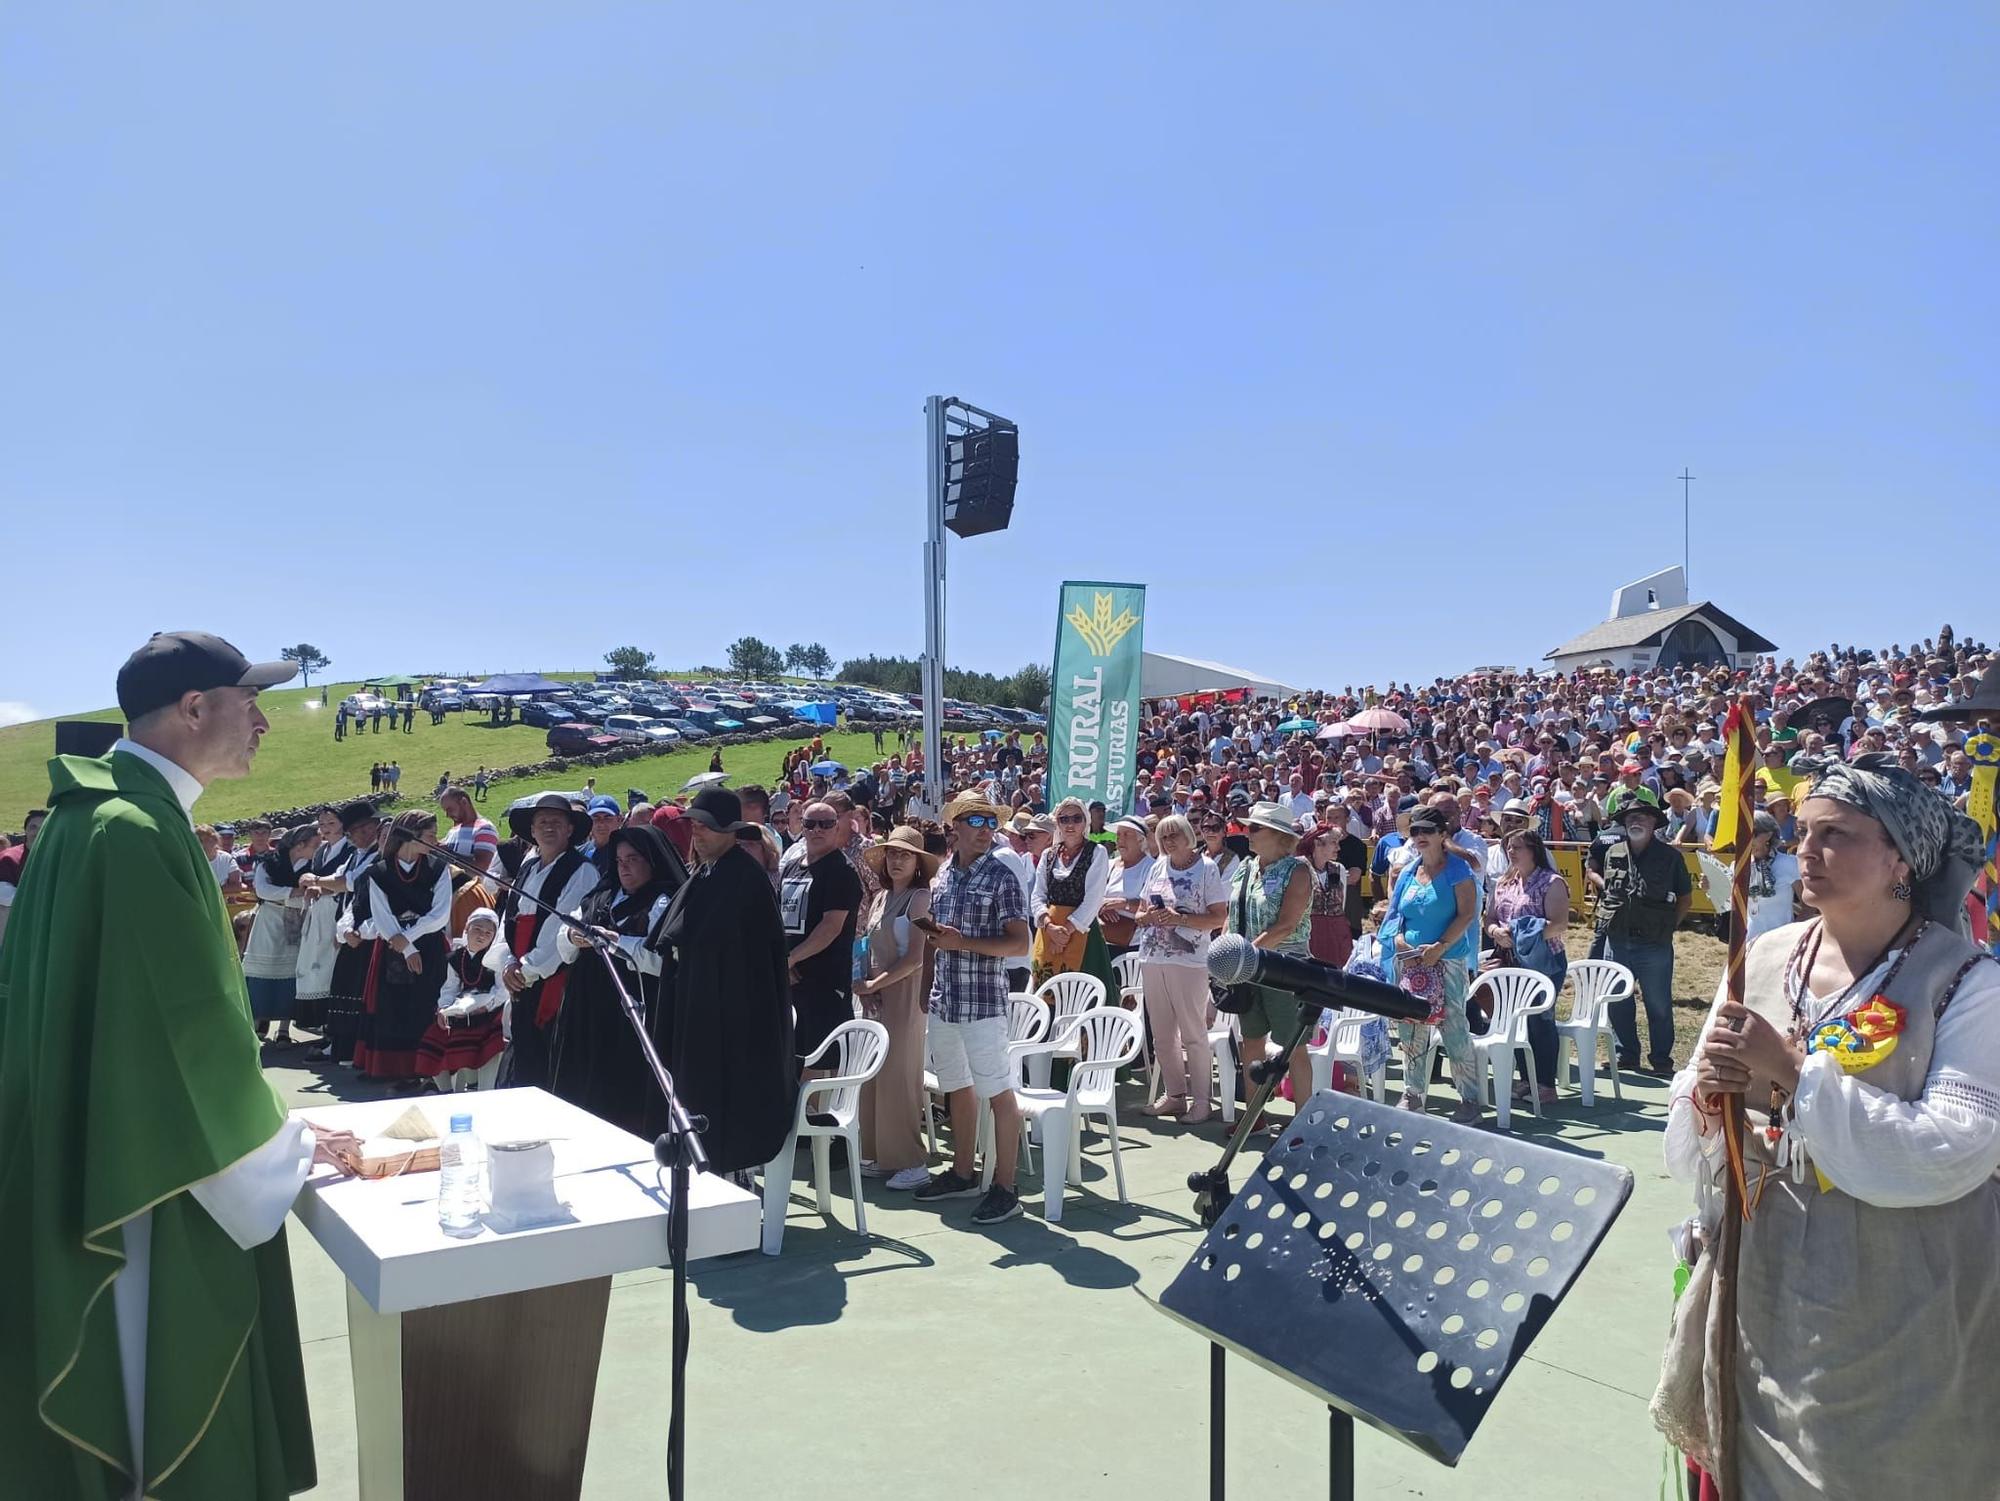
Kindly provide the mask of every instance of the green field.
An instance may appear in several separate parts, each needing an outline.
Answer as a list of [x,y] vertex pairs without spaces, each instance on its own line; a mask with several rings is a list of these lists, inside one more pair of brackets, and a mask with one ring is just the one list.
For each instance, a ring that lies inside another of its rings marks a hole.
[[[212,822],[367,794],[370,766],[377,760],[397,760],[401,765],[403,801],[426,801],[442,773],[469,780],[477,768],[524,764],[548,759],[545,729],[517,724],[491,727],[483,714],[451,714],[437,727],[420,711],[412,733],[350,734],[344,743],[333,740],[333,705],[362,685],[353,682],[328,684],[329,707],[320,708],[321,688],[266,691],[259,700],[271,722],[249,778],[211,785],[196,809],[199,817]],[[568,778],[537,777],[496,782],[489,798],[494,807],[545,784],[573,791],[587,775],[596,775],[600,790],[623,799],[627,788],[642,788],[655,798],[673,793],[694,774],[708,769],[712,744],[599,768],[581,769]],[[26,809],[44,804],[47,793],[46,765],[54,752],[54,721],[44,720],[0,729],[0,828],[16,829]],[[797,742],[784,740],[721,747],[724,765],[733,783],[771,782],[783,757]],[[838,733],[827,736],[828,755],[851,765],[874,758],[871,733]],[[118,722],[117,710],[64,717]]]

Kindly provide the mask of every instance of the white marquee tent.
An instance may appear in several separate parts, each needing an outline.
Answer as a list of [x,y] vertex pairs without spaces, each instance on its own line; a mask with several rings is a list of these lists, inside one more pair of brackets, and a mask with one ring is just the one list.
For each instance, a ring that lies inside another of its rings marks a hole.
[[1293,695],[1301,691],[1291,685],[1238,668],[1206,660],[1146,651],[1143,655],[1141,696],[1145,698],[1170,697],[1186,694],[1247,687],[1255,697],[1274,698]]

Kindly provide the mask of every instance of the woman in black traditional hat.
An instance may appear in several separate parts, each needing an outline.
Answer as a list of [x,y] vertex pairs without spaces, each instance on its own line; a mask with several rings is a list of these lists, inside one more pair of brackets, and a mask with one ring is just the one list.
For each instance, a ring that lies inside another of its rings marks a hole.
[[[557,934],[557,953],[568,967],[568,981],[553,1033],[551,1091],[610,1123],[638,1134],[649,1134],[663,1107],[601,955],[586,952],[573,931],[564,926]],[[616,830],[606,844],[615,878],[585,899],[577,916],[596,933],[642,1013],[662,1059],[670,1052],[671,1031],[661,1025],[662,955],[644,944],[687,876],[686,867],[662,835],[647,822]]]
[[371,863],[364,877],[367,912],[355,931],[373,942],[362,992],[362,1013],[353,1057],[356,1071],[368,1078],[394,1082],[399,1089],[420,1089],[428,1078],[419,1061],[419,1045],[435,1018],[437,998],[445,978],[448,953],[447,929],[452,895],[449,866],[419,843],[435,841],[436,815],[412,809],[395,817],[381,858]]
[[521,898],[536,897],[565,913],[575,913],[600,882],[600,872],[577,847],[590,837],[590,819],[561,793],[545,792],[509,810],[510,831],[534,844],[501,908],[502,934],[513,957],[501,978],[512,998],[509,1004],[510,1051],[502,1072],[506,1085],[545,1087],[549,1081],[552,1028],[561,1008],[568,975],[556,946],[561,927],[542,907]]
[[673,1048],[668,1060],[687,1111],[708,1119],[702,1138],[715,1173],[741,1173],[769,1162],[784,1145],[791,1129],[798,1077],[789,994],[787,940],[775,893],[762,867],[737,842],[742,807],[735,793],[711,786],[697,795],[686,812],[696,864],[647,942],[664,956],[671,955]]
[[321,893],[332,891],[341,895],[334,931],[338,947],[324,1003],[325,1033],[320,1047],[305,1056],[345,1064],[350,1063],[359,1026],[370,948],[356,929],[368,914],[364,874],[380,856],[380,844],[388,828],[371,802],[359,799],[341,808],[340,816],[350,853],[344,868],[338,875],[320,878]]

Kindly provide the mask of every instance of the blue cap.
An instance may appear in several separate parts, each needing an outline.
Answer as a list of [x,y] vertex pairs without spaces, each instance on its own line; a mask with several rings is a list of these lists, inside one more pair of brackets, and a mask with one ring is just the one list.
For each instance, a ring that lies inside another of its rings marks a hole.
[[468,1113],[461,1113],[452,1115],[450,1122],[451,1132],[472,1131],[473,1117]]
[[600,813],[605,813],[622,817],[623,811],[616,799],[608,795],[600,794],[591,799],[587,808],[588,815],[594,816]]

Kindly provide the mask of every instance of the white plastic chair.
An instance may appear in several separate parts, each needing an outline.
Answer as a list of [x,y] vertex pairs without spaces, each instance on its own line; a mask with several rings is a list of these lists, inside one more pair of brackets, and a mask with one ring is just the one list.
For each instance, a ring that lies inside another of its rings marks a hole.
[[[1051,1024],[1051,1010],[1034,996],[1010,995],[1008,1018],[1008,1048],[1009,1078],[1016,1091],[1025,1083],[1025,1066],[1028,1054],[1047,1037]],[[988,1160],[986,1175],[990,1183],[990,1152],[992,1141],[992,1115],[989,1101],[981,1099],[979,1103],[976,1130],[975,1152]],[[1032,1163],[1031,1148],[1023,1141],[1023,1160]]]
[[1530,969],[1504,966],[1478,975],[1473,985],[1488,987],[1493,997],[1488,1033],[1472,1037],[1476,1081],[1481,1094],[1492,1093],[1497,1127],[1503,1131],[1511,1129],[1511,1096],[1514,1056],[1517,1051],[1526,1059],[1530,1086],[1528,1098],[1533,1115],[1541,1116],[1539,1086],[1527,1029],[1527,1017],[1553,1011],[1554,987],[1548,977]]
[[1236,1097],[1239,1045],[1238,1021],[1234,1015],[1218,1012],[1215,1025],[1209,1029],[1209,1039],[1214,1057],[1221,1117],[1225,1125],[1233,1125],[1237,1110]]
[[1557,1020],[1558,1046],[1558,1077],[1563,1073],[1562,1062],[1565,1046],[1571,1053],[1577,1070],[1582,1104],[1594,1106],[1600,1036],[1613,1036],[1613,1064],[1609,1074],[1615,1097],[1622,1102],[1622,1083],[1615,1063],[1616,1043],[1607,1008],[1610,1002],[1632,997],[1636,980],[1627,966],[1611,960],[1585,960],[1571,962],[1568,977],[1575,993],[1569,1020]]
[[[1042,1169],[1046,1221],[1060,1222],[1067,1183],[1080,1182],[1081,1128],[1085,1115],[1102,1115],[1109,1132],[1115,1182],[1119,1201],[1127,1203],[1116,1111],[1116,1073],[1138,1055],[1140,1020],[1124,1008],[1099,1006],[1080,1015],[1074,1029],[1088,1054],[1072,1068],[1066,1091],[1032,1087],[1017,1092],[1024,1140],[1033,1126],[1040,1124],[1044,1143]],[[1051,1057],[1063,1044],[1053,1041],[1035,1045]]]
[[1053,975],[1038,988],[1036,995],[1047,1002],[1051,1015],[1046,1041],[1026,1057],[1029,1081],[1033,1087],[1046,1088],[1050,1082],[1051,1062],[1056,1057],[1078,1059],[1076,1022],[1088,1011],[1105,1007],[1106,994],[1103,982],[1095,976],[1079,972]]
[[1008,1047],[1011,1078],[1017,1086],[1025,1082],[1023,1067],[1026,1048],[1046,1040],[1051,1024],[1051,1010],[1034,996],[1018,995],[1010,996],[1008,1015]]
[[[876,1076],[886,1057],[889,1033],[880,1022],[857,1019],[838,1026],[804,1064],[808,1069],[837,1049],[836,1071],[832,1076],[808,1081],[801,1087],[792,1131],[778,1154],[764,1169],[762,1250],[772,1257],[780,1253],[797,1140],[805,1136],[811,1144],[817,1211],[823,1216],[831,1215],[830,1140],[844,1139],[858,1234],[866,1234],[857,1105],[861,1087]],[[831,1116],[832,1124],[815,1124],[808,1119],[813,1115]]]
[[[1321,1043],[1309,1047],[1308,1052],[1312,1070],[1313,1091],[1317,1093],[1332,1088],[1333,1063],[1340,1060],[1352,1062],[1358,1074],[1361,1064],[1361,1034],[1363,1025],[1371,1018],[1369,1013],[1353,1009],[1337,1010],[1326,1037]],[[1376,1101],[1385,1103],[1387,1096],[1386,1060],[1366,1081]]]
[[1153,1055],[1149,1030],[1145,1021],[1141,960],[1137,950],[1115,958],[1113,965],[1119,993],[1116,1003],[1134,1012],[1140,1019],[1140,1041],[1139,1064],[1147,1080],[1149,1099],[1157,1088],[1157,1061]]

